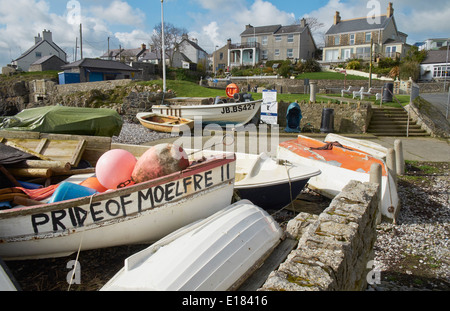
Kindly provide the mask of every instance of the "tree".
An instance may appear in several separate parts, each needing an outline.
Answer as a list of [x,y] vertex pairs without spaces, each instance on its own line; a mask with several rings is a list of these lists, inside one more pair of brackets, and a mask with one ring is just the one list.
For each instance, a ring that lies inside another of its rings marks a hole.
[[[164,30],[166,55],[169,55],[170,66],[173,62],[173,51],[177,49],[183,38],[183,34],[187,34],[187,30],[183,28],[179,28],[170,23],[164,23]],[[154,47],[157,54],[162,61],[162,24],[160,23],[155,26],[153,34],[151,38],[151,42]]]

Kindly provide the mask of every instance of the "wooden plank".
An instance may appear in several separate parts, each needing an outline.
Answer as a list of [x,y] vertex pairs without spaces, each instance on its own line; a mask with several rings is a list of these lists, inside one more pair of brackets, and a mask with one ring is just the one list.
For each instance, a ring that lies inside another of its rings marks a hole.
[[0,137],[2,137],[6,139],[19,139],[24,138],[35,139],[39,139],[40,137],[40,133],[36,132],[22,131],[16,131],[0,130]]
[[82,157],[82,156],[87,144],[86,140],[82,139],[83,140],[79,140],[78,144],[73,152],[73,155],[70,161],[69,162],[72,166],[76,167],[79,163]]
[[276,270],[281,263],[284,262],[287,257],[290,253],[296,246],[298,242],[293,239],[287,238],[278,245],[272,253],[265,261],[263,265],[257,270],[239,287],[238,291],[255,291],[263,286],[268,277],[271,272]]
[[34,152],[33,150],[26,147],[13,141],[7,140],[7,141],[3,143],[8,146],[9,146],[30,154],[37,157],[42,160],[51,160],[51,159],[46,157],[43,155],[39,153]]
[[34,151],[37,153],[38,153],[42,154],[42,150],[43,150],[48,141],[48,139],[44,138],[43,140],[42,138],[38,145],[35,149]]

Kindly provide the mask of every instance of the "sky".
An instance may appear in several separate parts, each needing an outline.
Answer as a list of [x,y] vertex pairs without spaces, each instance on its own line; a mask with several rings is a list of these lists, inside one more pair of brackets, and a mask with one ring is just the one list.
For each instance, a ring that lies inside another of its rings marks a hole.
[[[317,45],[323,44],[323,35],[332,24],[335,12],[339,10],[342,20],[368,16],[375,13],[386,14],[388,2],[393,2],[395,18],[399,31],[407,33],[409,45],[430,38],[450,38],[450,0],[440,0],[427,1],[419,0],[228,0],[164,0],[164,21],[177,27],[187,29],[190,37],[198,39],[199,45],[208,52],[213,52],[216,46],[223,47],[229,38],[234,42],[240,42],[240,35],[245,29],[245,25],[261,26],[278,24],[289,25],[305,17],[314,17],[325,25],[314,34]],[[24,52],[34,45],[34,38],[45,29],[53,32],[53,41],[67,53],[69,62],[74,60],[76,42],[80,35],[80,22],[83,26],[83,57],[98,57],[107,52],[109,39],[111,49],[124,48],[138,48],[144,43],[149,45],[153,30],[161,21],[161,0],[10,0],[0,0],[0,66],[4,66],[20,56]]]

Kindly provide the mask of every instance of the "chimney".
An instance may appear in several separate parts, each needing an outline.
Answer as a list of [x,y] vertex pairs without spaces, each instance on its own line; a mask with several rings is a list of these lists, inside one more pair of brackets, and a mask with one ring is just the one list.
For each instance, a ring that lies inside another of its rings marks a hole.
[[306,20],[307,19],[303,18],[301,20],[301,27],[304,28],[305,28],[307,24],[306,25]]
[[49,42],[53,42],[52,39],[52,32],[50,31],[48,31],[44,29],[43,34],[43,40],[45,40]]
[[141,50],[145,51],[146,50],[147,50],[146,44],[142,44],[141,46]]
[[253,27],[251,24],[247,24],[249,25],[246,25],[246,30],[250,28],[254,28]]
[[336,11],[336,13],[334,17],[334,25],[336,25],[341,21],[340,12]]
[[388,18],[393,16],[394,14],[393,3],[391,2],[390,1],[388,7],[387,12],[387,16]]
[[37,37],[35,37],[35,44],[37,44],[42,41],[42,39],[39,33]]
[[228,38],[227,43],[228,48],[230,48],[232,43],[232,41],[233,40],[229,39]]

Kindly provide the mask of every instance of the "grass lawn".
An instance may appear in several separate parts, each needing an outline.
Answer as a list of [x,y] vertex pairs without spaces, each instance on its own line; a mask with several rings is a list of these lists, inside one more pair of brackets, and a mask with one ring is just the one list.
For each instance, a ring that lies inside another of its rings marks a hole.
[[[296,75],[296,79],[301,79],[320,80],[345,80],[345,74],[338,73],[336,72],[327,72],[323,71],[325,72],[305,73],[301,74],[297,76]],[[347,75],[347,80],[368,80],[370,79],[364,77],[353,75]]]

